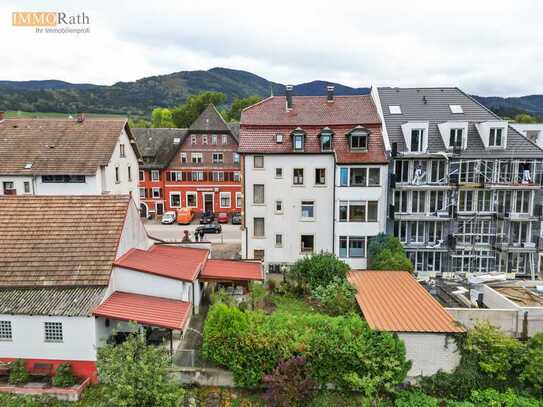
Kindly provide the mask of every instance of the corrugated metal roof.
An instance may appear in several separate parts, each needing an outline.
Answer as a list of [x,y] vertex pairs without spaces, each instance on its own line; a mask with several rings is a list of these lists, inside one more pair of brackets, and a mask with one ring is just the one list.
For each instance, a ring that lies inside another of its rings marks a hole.
[[94,315],[117,320],[130,321],[134,321],[141,324],[170,329],[183,329],[187,322],[191,312],[192,307],[191,303],[183,301],[151,296],[116,291],[100,305],[94,311]]
[[[543,151],[511,127],[508,128],[507,143],[507,149],[486,149],[474,124],[486,121],[502,120],[498,116],[486,108],[457,88],[383,88],[377,88],[388,136],[391,143],[398,143],[398,151],[407,151],[402,131],[401,125],[410,121],[429,121],[428,149],[431,153],[446,151],[443,141],[438,128],[438,124],[449,121],[468,121],[468,133],[467,148],[460,153],[460,158],[488,158],[492,157],[501,158],[543,158]],[[388,107],[392,105],[400,105],[402,114],[391,114]],[[451,112],[450,105],[461,105],[464,113],[456,114]]]
[[264,279],[262,265],[260,262],[255,262],[231,260],[227,260],[209,259],[206,263],[201,275],[204,280],[226,280],[239,281],[256,280],[260,281]]
[[0,314],[19,315],[36,315],[59,316],[89,316],[97,305],[101,302],[106,291],[106,287],[74,287],[72,288],[50,288],[16,289],[0,289]]
[[464,332],[464,329],[457,324],[452,317],[415,279],[410,273],[399,271],[354,271],[348,274],[348,279],[358,291],[356,298],[364,316],[371,328],[382,331],[397,332],[418,332],[451,333]]

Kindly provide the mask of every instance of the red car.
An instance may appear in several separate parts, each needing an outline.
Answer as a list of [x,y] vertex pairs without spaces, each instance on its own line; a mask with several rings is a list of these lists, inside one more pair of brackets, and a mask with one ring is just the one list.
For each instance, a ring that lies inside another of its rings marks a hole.
[[228,223],[229,218],[227,213],[219,213],[217,219],[218,222],[221,223]]

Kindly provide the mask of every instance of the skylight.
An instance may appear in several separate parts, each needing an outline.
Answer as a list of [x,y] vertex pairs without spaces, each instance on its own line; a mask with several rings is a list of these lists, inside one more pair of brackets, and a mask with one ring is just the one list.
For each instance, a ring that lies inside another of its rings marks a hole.
[[402,106],[396,105],[389,105],[389,110],[390,114],[402,114],[401,107]]
[[181,140],[180,138],[176,137],[173,139],[173,143],[175,144],[179,144]]
[[283,143],[283,134],[279,133],[277,133],[276,136],[276,143],[280,144]]
[[28,162],[30,163],[26,163],[24,167],[26,169],[31,169],[32,167],[32,163]]
[[461,105],[449,105],[450,111],[454,114],[459,114],[464,113]]

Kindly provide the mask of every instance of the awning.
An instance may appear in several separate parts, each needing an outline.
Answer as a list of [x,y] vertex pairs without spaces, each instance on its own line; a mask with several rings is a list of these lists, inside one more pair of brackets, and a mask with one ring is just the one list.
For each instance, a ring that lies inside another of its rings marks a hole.
[[185,326],[190,316],[192,305],[188,302],[144,295],[116,291],[92,312],[94,315],[116,320],[133,321],[145,325],[170,329],[182,330]]
[[248,261],[220,260],[208,259],[200,276],[200,278],[204,280],[225,281],[263,281],[264,277],[261,262]]

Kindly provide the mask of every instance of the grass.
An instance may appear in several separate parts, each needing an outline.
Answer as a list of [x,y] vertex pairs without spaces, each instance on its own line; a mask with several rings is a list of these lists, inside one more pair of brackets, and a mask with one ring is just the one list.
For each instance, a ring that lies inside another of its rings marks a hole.
[[276,308],[274,312],[277,313],[286,313],[296,315],[303,315],[315,313],[318,313],[318,311],[308,303],[300,299],[291,296],[273,295],[272,297],[272,301]]

